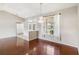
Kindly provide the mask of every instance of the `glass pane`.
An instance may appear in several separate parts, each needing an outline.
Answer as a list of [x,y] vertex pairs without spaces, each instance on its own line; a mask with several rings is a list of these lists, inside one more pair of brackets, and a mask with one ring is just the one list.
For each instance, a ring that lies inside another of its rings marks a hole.
[[46,33],[52,35],[54,34],[54,24],[53,15],[52,17],[48,16],[46,18]]
[[33,30],[35,30],[35,24],[33,24]]
[[33,30],[32,29],[31,27],[32,27],[30,23],[29,26],[29,30]]

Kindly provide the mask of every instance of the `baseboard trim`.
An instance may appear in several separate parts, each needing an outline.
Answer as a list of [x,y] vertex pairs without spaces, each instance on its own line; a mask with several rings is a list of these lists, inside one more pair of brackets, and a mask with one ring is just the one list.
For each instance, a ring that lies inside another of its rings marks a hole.
[[39,39],[37,38],[35,39],[29,40],[29,42],[34,41]]
[[15,36],[11,36],[13,37],[8,37],[0,38],[1,39],[7,39],[14,38],[18,38]]

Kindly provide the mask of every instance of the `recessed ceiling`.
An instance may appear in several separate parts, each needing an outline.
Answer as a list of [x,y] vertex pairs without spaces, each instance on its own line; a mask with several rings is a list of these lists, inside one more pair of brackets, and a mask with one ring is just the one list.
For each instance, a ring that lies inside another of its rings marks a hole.
[[[40,3],[0,3],[0,10],[4,10],[7,11],[11,13],[19,16],[25,18],[38,15],[40,14]],[[75,6],[78,4],[76,3],[43,3],[42,6],[42,13],[47,13],[52,12],[66,8],[70,7]]]

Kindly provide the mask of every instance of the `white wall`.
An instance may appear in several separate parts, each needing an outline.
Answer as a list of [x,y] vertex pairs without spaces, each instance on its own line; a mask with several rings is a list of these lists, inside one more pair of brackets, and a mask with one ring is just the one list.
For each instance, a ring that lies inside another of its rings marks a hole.
[[14,15],[7,13],[9,12],[0,11],[0,39],[3,38],[12,37],[16,36],[16,20],[19,20],[20,18]]
[[[79,37],[79,3],[78,6],[78,11],[77,9],[78,13],[78,39]],[[79,43],[78,44],[78,52],[79,50]],[[77,41],[79,42],[79,40]]]
[[78,36],[77,32],[78,34],[78,29],[77,16],[77,7],[70,7],[72,8],[65,9],[61,11],[61,15],[62,13],[61,18],[62,16],[61,21],[61,35],[62,43],[76,47],[78,47]]

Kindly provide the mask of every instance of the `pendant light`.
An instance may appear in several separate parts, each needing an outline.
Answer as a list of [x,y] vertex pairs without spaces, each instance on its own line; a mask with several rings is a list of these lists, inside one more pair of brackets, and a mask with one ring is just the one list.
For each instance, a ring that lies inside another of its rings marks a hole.
[[38,23],[39,21],[39,23],[43,23],[43,19],[42,12],[42,3],[40,3],[40,15]]

